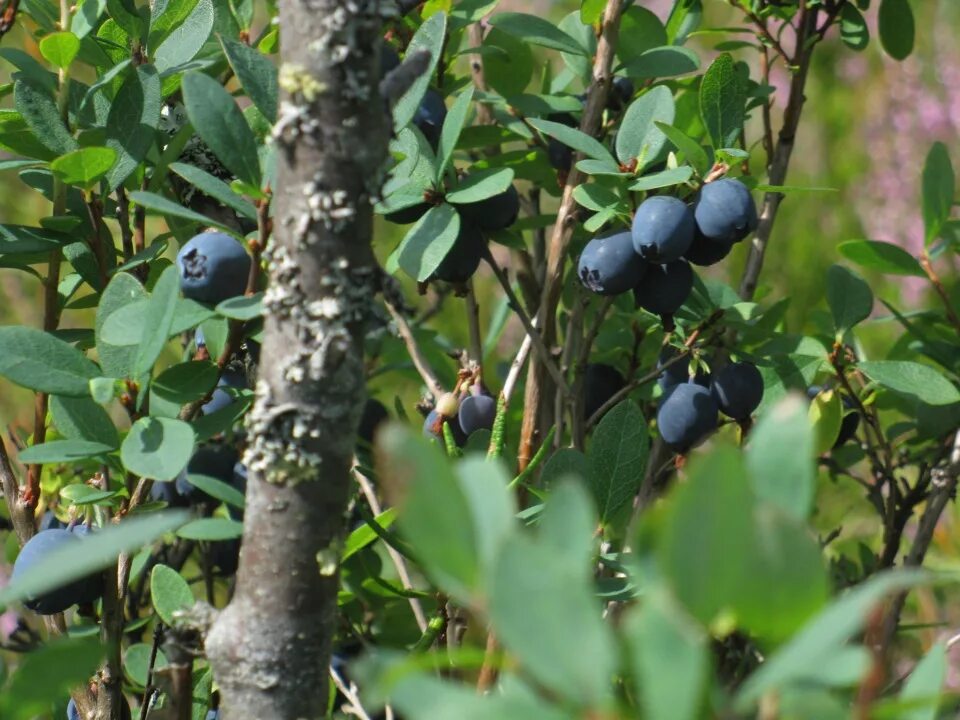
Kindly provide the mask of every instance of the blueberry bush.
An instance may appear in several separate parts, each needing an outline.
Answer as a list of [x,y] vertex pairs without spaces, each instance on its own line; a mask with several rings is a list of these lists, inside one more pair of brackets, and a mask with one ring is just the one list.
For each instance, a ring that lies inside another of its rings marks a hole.
[[[0,20],[0,55],[13,71],[0,93],[0,172],[44,204],[28,224],[0,223],[0,267],[38,279],[42,324],[0,326],[0,382],[34,400],[0,444],[7,582],[0,588],[1,616],[16,624],[0,644],[0,718],[228,720],[344,717],[471,720],[948,718],[960,708],[949,666],[959,577],[953,563],[927,555],[952,512],[960,470],[960,305],[955,287],[956,181],[948,146],[935,142],[913,187],[926,244],[918,255],[886,240],[812,237],[829,258],[823,309],[793,321],[789,285],[761,279],[782,203],[832,189],[787,184],[819,51],[828,43],[905,62],[921,37],[909,0],[671,0],[657,13],[640,0],[584,0],[540,11],[499,0],[6,0]],[[929,302],[914,311],[875,291],[882,276],[922,282]],[[863,333],[878,322],[890,329],[881,349]]]

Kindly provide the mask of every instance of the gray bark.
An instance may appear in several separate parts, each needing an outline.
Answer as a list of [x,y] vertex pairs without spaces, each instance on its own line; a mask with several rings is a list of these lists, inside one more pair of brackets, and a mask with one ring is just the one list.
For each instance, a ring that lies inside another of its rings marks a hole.
[[371,251],[372,205],[386,157],[388,119],[375,87],[380,22],[376,0],[283,0],[280,4],[282,104],[274,132],[278,163],[273,244],[268,250],[270,284],[264,301],[265,329],[255,403],[246,422],[251,439],[245,457],[249,471],[243,544],[235,596],[209,629],[205,648],[222,694],[222,718],[319,719],[326,710],[329,655],[336,613],[337,569],[356,427],[365,396],[362,351],[363,324],[371,309],[379,272]]

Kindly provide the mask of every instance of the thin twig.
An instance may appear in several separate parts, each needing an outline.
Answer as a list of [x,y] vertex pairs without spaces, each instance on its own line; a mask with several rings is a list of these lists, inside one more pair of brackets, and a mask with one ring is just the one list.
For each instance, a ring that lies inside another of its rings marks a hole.
[[485,259],[490,266],[505,292],[512,308],[521,322],[528,335],[532,338],[533,344],[537,352],[540,363],[544,366],[557,386],[564,395],[570,393],[566,381],[562,373],[553,360],[540,334],[527,314],[513,289],[505,272],[498,264],[488,249],[485,249]]
[[[382,512],[382,508],[371,483],[355,464],[354,469],[354,475],[371,510],[378,517]],[[414,590],[406,564],[403,556],[390,545],[385,543],[386,549],[397,571],[398,576],[405,590]],[[407,597],[421,633],[426,631],[428,623],[425,612],[418,598],[414,597]]]
[[944,306],[948,319],[958,333],[960,333],[960,321],[953,307],[949,296],[941,280],[933,268],[929,255],[925,248],[920,257],[920,264],[933,285]]
[[412,330],[400,311],[389,302],[385,302],[388,311],[393,319],[401,338],[406,346],[409,355],[414,365],[428,389],[437,399],[445,392],[432,368],[420,349]]
[[467,293],[465,297],[466,308],[469,337],[469,351],[470,359],[479,365],[483,363],[483,350],[480,330],[479,307],[476,296],[472,279],[467,281]]
[[503,385],[502,394],[506,403],[508,404],[528,355],[532,346],[532,335],[526,334],[516,355],[511,365],[510,369]]
[[336,670],[331,666],[329,670],[330,676],[338,690],[345,696],[350,704],[350,713],[354,714],[362,720],[372,720],[362,706],[358,697],[352,689],[348,687]]

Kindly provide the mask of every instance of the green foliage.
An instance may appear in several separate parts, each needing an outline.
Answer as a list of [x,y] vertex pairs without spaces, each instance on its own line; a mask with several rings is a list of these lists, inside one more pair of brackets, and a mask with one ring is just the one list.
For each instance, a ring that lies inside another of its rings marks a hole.
[[[779,254],[776,209],[840,182],[768,175],[767,143],[789,142],[794,156],[807,155],[805,132],[757,132],[789,89],[761,74],[758,48],[774,67],[808,60],[778,46],[802,17],[795,0],[727,3],[675,0],[665,20],[638,2],[624,8],[617,31],[604,27],[607,3],[588,0],[556,12],[500,12],[493,0],[433,0],[386,20],[386,44],[405,57],[428,50],[427,68],[390,107],[390,157],[362,197],[332,198],[318,175],[312,222],[338,223],[332,201],[365,243],[369,217],[425,207],[399,240],[377,221],[373,250],[392,280],[378,283],[396,313],[393,326],[379,296],[364,310],[367,385],[396,418],[355,449],[357,479],[340,553],[334,652],[364,646],[364,658],[344,670],[368,712],[387,702],[404,717],[485,719],[844,717],[874,689],[863,715],[922,720],[955,711],[956,699],[943,692],[949,659],[942,639],[922,649],[911,632],[930,617],[908,599],[900,621],[897,594],[936,582],[925,602],[948,602],[957,578],[894,565],[926,542],[957,483],[951,452],[960,417],[960,361],[957,352],[955,175],[947,143],[931,146],[914,198],[927,244],[917,256],[893,239],[862,239],[854,227],[811,235],[822,273],[816,309],[796,300],[791,274],[769,276],[757,294],[736,291],[716,272],[698,265],[690,297],[669,317],[638,309],[629,294],[599,299],[578,284],[577,255],[594,234],[623,227],[646,198],[665,194],[695,207],[705,182],[738,178],[762,204],[761,235],[738,245],[726,270],[739,271],[749,246],[770,242],[767,257]],[[31,318],[0,327],[0,378],[28,398],[7,442],[26,494],[60,519],[93,527],[83,542],[52,556],[0,591],[2,609],[88,574],[122,569],[122,634],[100,627],[114,610],[104,600],[66,614],[67,635],[15,655],[0,650],[0,717],[29,719],[62,712],[67,693],[94,679],[104,657],[119,659],[123,694],[137,703],[168,659],[153,641],[200,598],[219,608],[228,601],[244,526],[245,448],[266,314],[278,306],[267,282],[277,195],[306,191],[277,185],[272,122],[294,133],[306,105],[325,106],[327,89],[305,68],[283,63],[276,4],[237,0],[81,0],[62,24],[53,2],[21,3],[32,44],[0,49],[14,72],[0,91],[0,145],[16,208],[0,227],[0,264],[41,287]],[[730,419],[681,456],[666,449],[654,417],[672,387],[655,383],[663,346],[683,354],[678,365],[705,384],[730,361],[755,363],[764,395],[753,417]],[[922,40],[908,0],[806,3],[836,54],[867,49],[873,15],[883,51],[903,61]],[[258,264],[245,293],[208,305],[181,297],[176,251],[207,228],[229,233]],[[456,417],[446,418],[440,442],[423,439],[415,412],[426,364],[455,395],[483,389],[497,399],[495,420],[464,440]],[[434,279],[464,230],[478,227],[511,286],[502,288],[486,268],[452,287]],[[589,427],[585,412],[585,365],[606,362],[625,378],[624,398]],[[215,696],[211,668],[198,656],[192,671],[192,717],[203,720]],[[937,303],[900,310],[877,275],[908,278]],[[417,113],[428,90],[440,93],[447,111],[435,137],[421,127]],[[912,668],[905,681],[870,690],[879,661]],[[515,190],[521,214],[491,229],[491,206]],[[198,448],[228,450],[223,468],[194,466]],[[550,377],[536,403],[524,390],[532,376]],[[516,358],[530,321],[544,336]],[[354,77],[358,99],[373,91],[373,76]],[[878,657],[881,619],[897,631]],[[345,717],[343,696],[333,693],[330,717]],[[271,562],[282,576],[285,558],[244,557],[243,562]],[[9,561],[19,545],[12,531],[2,530]],[[317,390],[321,409],[336,376]],[[611,55],[609,67],[596,67],[599,50]],[[790,67],[791,78],[806,78],[810,68]],[[816,32],[805,49],[821,53]],[[222,384],[241,375],[247,388]]]

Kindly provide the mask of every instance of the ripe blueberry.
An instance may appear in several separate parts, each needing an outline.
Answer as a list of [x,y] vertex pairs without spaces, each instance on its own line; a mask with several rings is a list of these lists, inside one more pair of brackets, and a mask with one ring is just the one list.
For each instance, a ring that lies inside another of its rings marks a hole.
[[693,215],[689,207],[680,199],[668,196],[653,196],[644,201],[637,209],[632,226],[633,244],[636,251],[642,258],[651,262],[666,263],[680,259],[688,250],[693,240],[695,225]]
[[756,366],[749,362],[738,362],[726,366],[715,375],[711,384],[711,392],[716,400],[721,411],[735,420],[746,420],[759,405],[762,399],[764,389],[763,378]]
[[51,510],[47,510],[42,516],[39,525],[39,531],[54,529],[64,528],[67,526],[62,522],[61,522]]
[[239,555],[241,547],[241,541],[238,537],[231,539],[212,542],[210,548],[210,559],[213,566],[218,569],[225,575],[232,575],[236,573],[239,563]]
[[442,128],[447,112],[443,97],[436,90],[428,89],[421,102],[414,116],[413,122],[423,134],[431,146],[436,150],[440,139]]
[[610,365],[599,363],[593,363],[586,366],[584,376],[584,419],[589,419],[610,399],[626,385],[625,380],[619,371]]
[[728,243],[715,241],[708,238],[696,227],[693,241],[684,256],[687,261],[700,266],[708,266],[716,264],[725,258],[732,249],[733,245]]
[[644,262],[634,250],[631,233],[626,230],[590,239],[579,257],[578,274],[583,285],[593,292],[603,295],[615,295],[626,291],[637,285],[643,275],[645,268]]
[[661,402],[657,415],[657,421],[660,434],[666,444],[675,450],[682,452],[687,451],[717,426],[719,408],[709,389],[694,383],[681,383],[670,390]]
[[618,76],[613,79],[608,98],[608,107],[616,112],[621,109],[629,103],[633,96],[635,91],[634,84],[630,78],[622,76]]
[[737,179],[723,178],[704,185],[701,189],[694,211],[694,215],[697,225],[704,236],[714,241],[730,244],[740,241],[756,229],[758,221],[756,206],[750,192],[744,184]]
[[[61,612],[76,604],[91,603],[99,597],[103,587],[101,574],[97,573],[83,578],[78,579],[23,602],[26,607],[42,615],[49,615]],[[15,582],[51,554],[75,543],[82,543],[82,533],[75,533],[66,529],[56,528],[38,532],[23,547],[16,559],[10,581]]]
[[[423,432],[424,436],[436,440],[444,445],[444,436],[442,426],[442,417],[438,411],[434,409],[426,416],[423,426]],[[448,421],[455,443],[458,447],[462,447],[465,443],[467,439],[457,421]]]
[[460,205],[458,209],[463,221],[477,224],[483,230],[489,232],[496,232],[510,227],[516,220],[519,214],[520,206],[519,194],[512,184],[506,191],[475,203]]
[[491,396],[484,394],[478,394],[469,396],[461,402],[458,414],[458,422],[464,434],[468,436],[479,429],[492,429],[496,413],[496,400]]
[[151,488],[151,500],[159,502],[166,502],[169,507],[186,507],[189,503],[187,499],[178,492],[176,481],[155,481]]
[[71,698],[68,704],[66,714],[68,720],[81,720],[79,712],[74,700]]
[[469,222],[462,217],[459,234],[446,256],[433,273],[433,277],[451,283],[464,283],[474,274],[479,266],[485,247],[485,243],[482,235],[475,225]]
[[229,298],[244,294],[252,260],[241,243],[231,236],[218,232],[205,232],[192,237],[178,252],[176,262],[180,277],[180,286],[185,297],[201,302],[215,304]]
[[684,303],[692,290],[694,273],[687,262],[681,260],[663,265],[649,265],[641,281],[634,289],[634,296],[637,304],[652,313],[660,315],[669,315],[675,313]]
[[195,331],[195,344],[198,349],[206,346],[205,340],[205,336],[201,328],[197,327]]
[[204,415],[210,415],[229,406],[234,403],[235,399],[227,392],[225,388],[243,389],[247,388],[246,378],[241,373],[229,371],[223,373],[217,384],[216,388],[212,394],[211,400],[202,406]]

